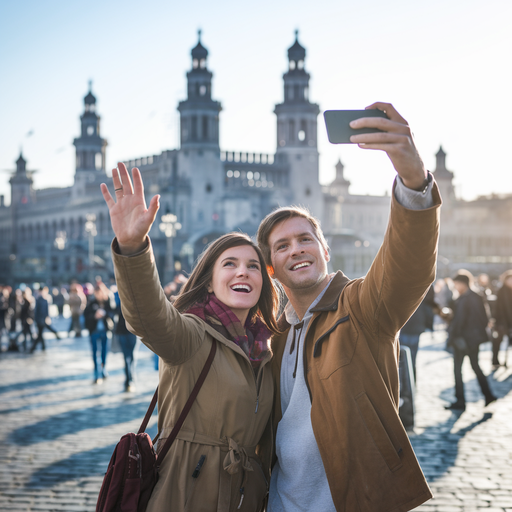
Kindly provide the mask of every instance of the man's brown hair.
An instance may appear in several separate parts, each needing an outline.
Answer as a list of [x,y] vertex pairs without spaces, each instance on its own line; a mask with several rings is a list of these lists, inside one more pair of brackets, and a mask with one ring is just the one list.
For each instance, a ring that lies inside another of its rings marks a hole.
[[304,218],[310,223],[314,234],[326,252],[329,248],[320,226],[320,221],[313,216],[306,207],[296,206],[290,206],[288,207],[282,207],[275,210],[266,216],[261,223],[258,229],[257,236],[257,242],[264,256],[267,266],[272,267],[271,254],[269,243],[269,237],[276,225],[286,220],[296,217]]

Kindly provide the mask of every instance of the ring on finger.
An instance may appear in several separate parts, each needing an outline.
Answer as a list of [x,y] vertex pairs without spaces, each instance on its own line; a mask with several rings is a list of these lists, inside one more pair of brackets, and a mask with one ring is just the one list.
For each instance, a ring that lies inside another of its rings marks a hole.
[[123,187],[121,187],[114,190],[116,191],[114,192],[121,191],[123,190]]

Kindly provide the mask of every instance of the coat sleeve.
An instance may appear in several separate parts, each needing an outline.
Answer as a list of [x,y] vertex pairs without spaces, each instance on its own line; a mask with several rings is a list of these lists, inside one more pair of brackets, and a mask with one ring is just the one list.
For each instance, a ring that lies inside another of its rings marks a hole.
[[390,217],[384,241],[367,275],[359,288],[360,313],[365,326],[372,332],[394,337],[399,329],[403,326],[421,302],[435,277],[441,199],[437,185],[435,182],[432,192],[435,206],[421,210],[408,209],[399,204],[395,197],[393,188]]
[[204,323],[198,318],[191,315],[182,315],[175,309],[167,299],[160,284],[152,247],[150,242],[145,250],[137,255],[128,257],[120,255],[116,238],[112,244],[112,254],[117,285],[120,298],[122,311],[129,330],[141,338],[142,342],[168,363],[172,365],[181,364],[192,356],[199,348],[205,337]]

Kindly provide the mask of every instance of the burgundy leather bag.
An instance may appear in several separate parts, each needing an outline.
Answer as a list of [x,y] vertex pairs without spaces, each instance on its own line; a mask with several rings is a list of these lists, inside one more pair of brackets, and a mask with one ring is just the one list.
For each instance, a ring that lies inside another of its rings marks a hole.
[[158,469],[171,446],[202,386],[213,361],[216,350],[216,342],[214,338],[209,355],[188,400],[183,409],[174,427],[159,454],[157,455],[150,437],[145,431],[156,404],[158,396],[158,387],[156,390],[150,405],[137,434],[131,433],[125,434],[116,446],[103,481],[96,506],[96,512],[145,512],[154,487],[158,480]]

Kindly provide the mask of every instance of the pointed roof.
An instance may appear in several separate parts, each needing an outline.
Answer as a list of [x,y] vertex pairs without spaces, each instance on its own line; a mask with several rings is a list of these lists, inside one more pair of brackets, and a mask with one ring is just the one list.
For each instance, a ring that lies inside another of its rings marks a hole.
[[94,104],[96,103],[96,99],[94,95],[92,93],[92,80],[89,80],[89,89],[88,93],[84,98],[84,104],[89,105]]
[[344,166],[340,158],[339,158],[337,163],[335,167],[336,171],[336,176],[334,182],[333,180],[333,184],[350,184],[350,180],[349,182],[344,176]]
[[26,161],[23,156],[22,154],[22,150],[20,148],[20,153],[19,157],[16,162],[16,174],[20,175],[26,173]]
[[453,173],[446,168],[446,154],[441,145],[436,155],[436,168],[434,172],[436,179],[442,178],[447,179],[453,179]]
[[295,32],[295,41],[293,45],[288,49],[288,56],[289,60],[297,61],[304,60],[306,55],[306,51],[304,47],[298,42],[298,29]]
[[192,49],[191,54],[193,59],[199,59],[197,60],[206,59],[208,55],[208,52],[206,48],[202,45],[201,40],[201,35],[202,31],[198,29],[198,42],[196,46]]

